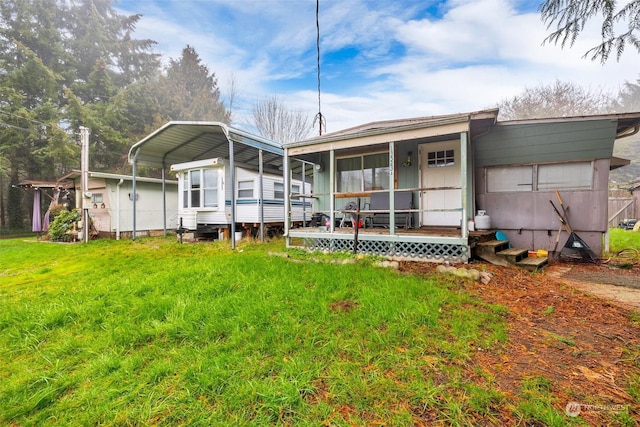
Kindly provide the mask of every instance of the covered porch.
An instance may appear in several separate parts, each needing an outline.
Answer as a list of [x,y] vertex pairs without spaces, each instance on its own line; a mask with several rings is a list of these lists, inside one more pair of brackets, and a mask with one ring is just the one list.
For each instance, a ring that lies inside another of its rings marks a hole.
[[301,228],[286,228],[285,233],[288,246],[303,246],[312,250],[347,251],[384,256],[389,258],[444,262],[467,262],[470,257],[469,220],[473,218],[474,204],[472,138],[487,132],[496,122],[497,109],[472,113],[372,123],[295,143],[285,144],[285,170],[289,170],[295,158],[314,163],[314,194],[286,195],[291,199],[312,198],[314,202],[313,218],[309,226]]

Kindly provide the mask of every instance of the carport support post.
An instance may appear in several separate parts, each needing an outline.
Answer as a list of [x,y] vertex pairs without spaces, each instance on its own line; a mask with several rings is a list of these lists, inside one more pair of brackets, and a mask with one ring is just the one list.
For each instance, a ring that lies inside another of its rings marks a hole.
[[290,192],[290,186],[289,163],[288,150],[285,148],[283,159],[283,175],[284,185],[283,183],[284,191],[284,234],[287,240],[287,244],[290,244],[289,236],[290,222],[291,220],[290,215],[291,211],[290,206],[291,201]]
[[163,161],[161,174],[162,180],[162,190],[163,212],[163,236],[167,237],[167,219],[166,214],[167,216],[166,203],[166,182],[165,171],[166,165],[164,161],[163,159]]
[[302,187],[301,192],[303,195],[301,199],[303,204],[303,227],[306,227],[306,196],[304,196],[306,193],[306,162],[302,161],[300,161],[301,163],[302,177]]
[[234,144],[232,139],[228,137],[229,147],[230,175],[230,180],[231,204],[231,226],[230,224],[231,232],[231,245],[233,251],[236,247],[235,234],[236,210],[235,180],[235,175],[234,152]]
[[264,201],[263,168],[263,151],[261,148],[259,151],[259,193],[260,215],[260,238],[261,242],[264,242]]

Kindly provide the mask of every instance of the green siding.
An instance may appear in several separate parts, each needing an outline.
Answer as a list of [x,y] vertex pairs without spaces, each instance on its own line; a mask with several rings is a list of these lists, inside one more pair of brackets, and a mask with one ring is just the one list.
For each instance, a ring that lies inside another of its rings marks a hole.
[[555,123],[497,124],[490,133],[474,141],[476,167],[516,164],[522,164],[556,162],[601,159],[607,159],[612,156],[617,124],[615,120],[594,120],[590,121],[572,121]]

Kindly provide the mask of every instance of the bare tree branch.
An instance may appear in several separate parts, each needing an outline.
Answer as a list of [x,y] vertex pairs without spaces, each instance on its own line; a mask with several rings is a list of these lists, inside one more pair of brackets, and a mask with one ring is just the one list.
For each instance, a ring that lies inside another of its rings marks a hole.
[[573,83],[556,80],[553,84],[540,86],[535,88],[526,88],[523,93],[512,98],[501,101],[498,105],[501,120],[510,120],[555,117],[565,117],[604,113],[616,109],[616,99],[611,95],[600,90],[587,90]]
[[289,110],[276,95],[274,95],[256,103],[253,108],[253,117],[255,125],[261,135],[272,140],[282,143],[298,141],[308,137],[312,129],[311,121],[308,115],[301,111]]

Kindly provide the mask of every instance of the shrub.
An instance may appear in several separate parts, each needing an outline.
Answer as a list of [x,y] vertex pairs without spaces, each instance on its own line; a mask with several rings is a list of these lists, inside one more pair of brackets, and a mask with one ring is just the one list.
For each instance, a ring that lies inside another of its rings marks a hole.
[[50,225],[48,235],[52,241],[63,241],[68,239],[67,231],[72,230],[75,223],[76,223],[81,219],[81,215],[79,211],[75,209],[71,210],[72,211],[63,210],[58,213]]
[[61,204],[55,204],[49,208],[49,213],[51,221],[53,221],[62,211],[66,210],[64,206]]

